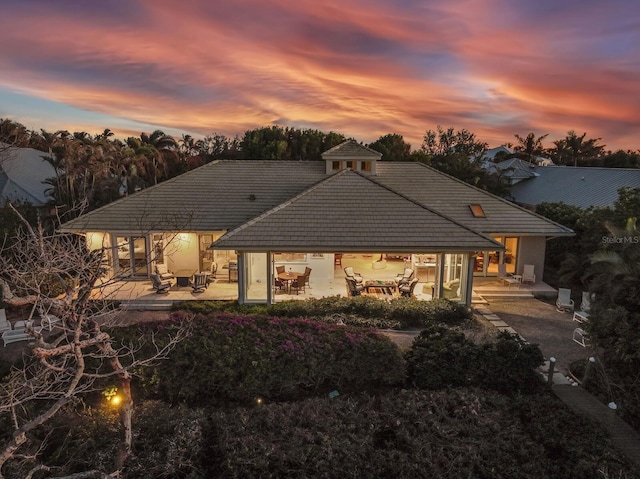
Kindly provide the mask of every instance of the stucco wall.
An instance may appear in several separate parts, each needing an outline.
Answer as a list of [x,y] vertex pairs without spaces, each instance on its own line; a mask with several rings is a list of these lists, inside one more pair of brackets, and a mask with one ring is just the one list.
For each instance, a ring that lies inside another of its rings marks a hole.
[[546,248],[546,241],[544,237],[520,237],[519,245],[517,270],[518,274],[522,274],[524,264],[533,264],[536,278],[536,282],[541,282],[543,277],[545,252]]

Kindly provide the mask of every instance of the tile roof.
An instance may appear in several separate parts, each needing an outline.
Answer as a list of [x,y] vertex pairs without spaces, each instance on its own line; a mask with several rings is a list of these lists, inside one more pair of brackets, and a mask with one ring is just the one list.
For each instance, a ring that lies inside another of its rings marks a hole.
[[225,235],[213,244],[220,249],[246,249],[260,251],[276,250],[297,251],[414,251],[462,251],[503,249],[500,244],[416,203],[380,184],[370,177],[350,170],[345,170],[330,177],[301,194]]
[[379,152],[360,144],[354,140],[348,140],[326,151],[322,155],[322,159],[345,158],[378,159],[382,158],[382,153]]
[[[63,225],[62,231],[102,231],[139,233],[143,234],[153,231],[221,231],[234,229],[293,198],[326,179],[325,162],[320,161],[302,162],[254,160],[220,160],[206,165],[93,211]],[[456,222],[482,234],[506,235],[510,234],[554,236],[573,234],[570,230],[514,204],[419,163],[379,161],[377,165],[377,174],[371,177],[374,181]],[[486,213],[486,218],[474,218],[469,208],[470,203],[480,204]],[[311,215],[317,222],[328,212],[316,207]],[[354,196],[349,202],[360,208],[358,196]],[[379,223],[373,231],[381,229]]]
[[212,162],[162,183],[121,199],[64,224],[61,231],[85,231],[139,232],[144,234],[153,231],[220,231],[232,229],[300,193],[315,183],[326,178],[325,165],[322,161],[304,162],[258,160],[230,160]]
[[511,187],[510,193],[516,202],[525,205],[536,205],[542,202],[562,202],[566,204],[586,208],[592,206],[604,207],[613,205],[618,197],[618,191],[621,187],[640,188],[640,169],[556,166],[535,167],[537,177],[529,180],[523,181]]
[[[400,162],[386,162],[382,161],[377,164],[377,181],[438,212],[478,232],[495,235],[538,235],[551,236],[574,235],[571,230],[543,217],[512,203],[420,163]],[[480,204],[487,215],[483,218],[476,218],[472,214],[468,204]]]

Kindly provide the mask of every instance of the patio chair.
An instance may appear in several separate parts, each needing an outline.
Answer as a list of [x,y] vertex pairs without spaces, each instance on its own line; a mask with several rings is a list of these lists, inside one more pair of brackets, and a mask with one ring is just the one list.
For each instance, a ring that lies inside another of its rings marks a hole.
[[0,332],[8,331],[12,329],[11,323],[7,320],[6,315],[6,313],[5,309],[0,309]]
[[274,286],[277,292],[278,291],[286,291],[287,289],[287,284],[285,281],[278,279],[280,278],[275,277],[274,280]]
[[285,266],[283,265],[279,266],[276,266],[276,273],[279,274],[284,273],[285,271]]
[[207,284],[214,283],[215,283],[218,266],[216,262],[212,262],[210,268],[210,272],[207,276]]
[[460,286],[460,279],[455,279],[448,282],[443,283],[443,297],[446,299],[450,299],[455,298],[460,296],[459,292]]
[[163,281],[160,276],[161,275],[155,274],[151,274],[151,279],[153,287],[157,294],[164,293],[168,293],[172,285],[171,281]]
[[345,267],[344,270],[346,278],[354,280],[357,284],[362,284],[364,280],[360,273],[357,273],[353,271],[353,267]]
[[578,327],[574,329],[573,334],[573,341],[575,342],[583,347],[587,347],[590,343],[586,333],[583,329]]
[[358,283],[355,279],[347,277],[345,279],[346,281],[350,297],[351,296],[360,296],[362,292],[363,290],[364,292],[364,286],[362,283]]
[[519,287],[520,281],[512,276],[511,274],[506,272],[506,264],[502,263],[498,265],[498,279],[510,288],[514,284]]
[[415,287],[419,281],[419,278],[415,277],[414,278],[409,281],[410,282],[403,283],[398,286],[398,290],[399,290],[402,296],[412,298]]
[[398,287],[403,284],[408,284],[412,279],[414,275],[414,270],[411,268],[405,268],[403,273],[402,274],[398,274],[394,280],[396,284]]
[[558,288],[558,296],[556,301],[556,305],[558,310],[566,312],[573,311],[574,309],[574,302],[571,298],[571,290],[564,288]]
[[582,292],[582,299],[580,307],[580,310],[574,311],[573,316],[573,320],[579,323],[583,323],[587,321],[589,316],[591,295],[587,292]]
[[174,279],[175,277],[173,273],[169,272],[166,264],[156,264],[155,266],[155,270],[158,275],[162,281],[171,280],[169,279]]
[[534,271],[534,265],[526,264],[525,264],[523,268],[522,279],[521,278],[522,283],[530,283],[535,284],[536,280],[536,277]]
[[304,272],[305,280],[305,286],[309,286],[310,288],[310,274],[313,268],[305,267],[305,274]]
[[189,281],[189,284],[192,288],[192,293],[200,293],[204,291],[208,287],[207,274],[197,273],[193,275],[193,279]]

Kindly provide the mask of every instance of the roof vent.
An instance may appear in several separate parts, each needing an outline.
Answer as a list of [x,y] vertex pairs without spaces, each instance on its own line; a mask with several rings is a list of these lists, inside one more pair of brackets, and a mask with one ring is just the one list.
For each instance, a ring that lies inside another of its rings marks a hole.
[[250,194],[249,196],[249,200],[251,201],[255,201],[256,200],[256,196],[254,194]]

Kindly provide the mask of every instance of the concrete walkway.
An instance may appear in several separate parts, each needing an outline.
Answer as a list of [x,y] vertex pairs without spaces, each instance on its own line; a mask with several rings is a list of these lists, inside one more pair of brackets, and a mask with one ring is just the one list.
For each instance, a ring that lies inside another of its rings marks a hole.
[[[597,422],[607,430],[610,435],[611,443],[627,456],[633,462],[640,467],[640,435],[617,415],[614,410],[597,399],[566,374],[567,358],[564,362],[556,361],[552,380],[552,390],[555,395],[576,413],[587,417]],[[554,338],[553,350],[575,359],[575,346],[569,333],[575,326],[570,319],[570,315],[559,312],[555,317],[550,313],[552,306],[538,300],[525,300],[516,305],[495,304],[495,310],[507,310],[506,314],[494,314],[489,305],[476,308],[476,312],[493,326],[500,330],[505,330],[519,335],[525,340],[529,339],[513,326],[526,330],[536,337],[536,341],[545,355],[545,348],[548,352],[549,344],[543,345],[540,341],[545,334],[540,328],[548,332],[547,325],[554,329],[559,329],[564,334],[564,338]],[[548,382],[550,362],[548,358],[540,369],[543,378]],[[592,352],[578,346],[585,357]],[[566,341],[567,345],[559,345],[558,340]],[[528,318],[525,324],[520,316]],[[545,324],[551,318],[553,323]],[[540,316],[535,313],[539,308]],[[512,308],[516,308],[515,313]]]

